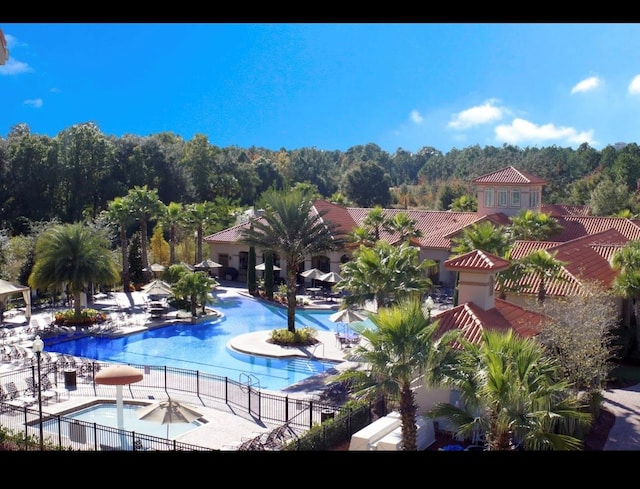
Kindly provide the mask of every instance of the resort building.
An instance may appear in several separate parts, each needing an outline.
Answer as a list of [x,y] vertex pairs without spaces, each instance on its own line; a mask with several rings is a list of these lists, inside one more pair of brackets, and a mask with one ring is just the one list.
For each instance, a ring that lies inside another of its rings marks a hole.
[[[437,211],[412,209],[383,209],[384,216],[391,217],[400,212],[406,213],[423,235],[412,240],[412,244],[420,248],[420,258],[434,260],[436,265],[429,270],[429,277],[437,287],[453,290],[458,270],[452,262],[444,266],[452,257],[453,239],[467,227],[485,221],[502,226],[509,226],[511,217],[529,209],[552,215],[562,230],[547,241],[517,241],[510,259],[518,259],[541,248],[556,253],[556,258],[564,263],[563,274],[565,279],[547,284],[547,299],[581,293],[583,281],[599,281],[610,287],[616,274],[609,264],[612,253],[631,240],[640,239],[640,220],[617,217],[590,216],[588,206],[546,205],[540,200],[545,180],[510,166],[472,180],[478,200],[478,212]],[[223,265],[221,277],[230,272],[240,281],[247,280],[248,246],[239,243],[241,231],[249,226],[249,221],[203,238],[210,247],[210,258]],[[339,224],[340,233],[349,233],[364,221],[371,209],[336,205],[325,200],[317,200],[312,208],[313,212],[326,212],[324,218]],[[316,268],[325,272],[340,272],[340,266],[352,258],[351,249],[346,249],[308,258],[299,271]],[[510,303],[523,305],[536,297],[534,292],[518,294],[509,294],[506,299]],[[401,243],[402,236],[381,231],[380,238],[394,244]],[[535,291],[535,277],[529,277],[528,290]],[[274,264],[284,270],[284,265],[276,255]],[[260,250],[256,250],[259,263],[263,261]],[[274,271],[276,280],[280,279],[279,271]],[[621,312],[625,306],[620,299]],[[459,305],[463,298],[459,297]]]

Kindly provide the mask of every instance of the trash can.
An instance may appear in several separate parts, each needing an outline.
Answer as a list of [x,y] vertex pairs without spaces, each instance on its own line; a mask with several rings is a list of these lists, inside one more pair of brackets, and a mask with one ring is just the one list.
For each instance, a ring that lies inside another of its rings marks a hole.
[[321,423],[329,419],[333,419],[334,417],[334,411],[329,409],[323,409],[320,414]]
[[65,388],[68,390],[75,390],[76,388],[76,370],[74,369],[66,369],[65,371],[64,369],[64,374]]

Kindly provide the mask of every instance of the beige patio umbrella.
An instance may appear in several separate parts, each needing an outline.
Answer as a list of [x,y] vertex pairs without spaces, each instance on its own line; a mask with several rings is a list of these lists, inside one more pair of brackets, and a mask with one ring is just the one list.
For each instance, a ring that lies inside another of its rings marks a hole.
[[193,265],[196,270],[201,269],[220,268],[224,265],[222,265],[210,259],[206,259],[201,262],[197,264]]
[[[259,271],[264,271],[266,267],[264,262],[260,264],[255,266],[255,269]],[[273,270],[276,271],[280,271],[281,269],[281,268],[275,265],[273,265]]]
[[122,386],[137,382],[143,379],[143,373],[133,367],[126,365],[113,365],[99,371],[94,378],[96,384],[109,385],[116,385],[117,420],[118,428],[122,430],[124,426],[123,399],[122,390]]
[[142,287],[142,291],[146,294],[150,296],[168,296],[172,294],[171,285],[161,280],[157,279]]
[[172,399],[168,399],[151,404],[140,408],[136,410],[137,417],[141,420],[154,422],[167,425],[167,440],[169,437],[169,428],[171,424],[178,423],[190,423],[202,417],[202,413],[186,405]]
[[320,278],[321,276],[325,274],[326,273],[316,268],[312,268],[299,273],[302,277],[309,278],[312,280],[312,286],[315,286],[315,280]]
[[143,271],[161,272],[165,271],[165,266],[161,264],[155,263],[153,264],[151,264],[148,268],[144,268]]
[[337,273],[335,272],[330,272],[323,275],[318,278],[321,281],[329,282],[331,283],[335,283],[339,282],[344,279]]
[[329,316],[329,320],[333,322],[340,323],[349,323],[357,321],[362,321],[366,320],[366,317],[360,313],[354,310],[349,308],[345,308],[334,313]]

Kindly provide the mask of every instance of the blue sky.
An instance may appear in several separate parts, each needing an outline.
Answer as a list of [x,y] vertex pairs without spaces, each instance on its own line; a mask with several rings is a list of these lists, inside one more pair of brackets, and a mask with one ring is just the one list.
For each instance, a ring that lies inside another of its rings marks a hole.
[[472,146],[577,147],[585,141],[597,150],[618,142],[637,142],[640,131],[640,24],[484,23],[208,23],[0,23],[8,44],[9,60],[0,67],[0,136],[5,138],[14,125],[25,122],[34,134],[53,136],[75,124],[93,121],[105,135],[149,135],[169,131],[188,139],[203,133],[214,146],[264,147],[272,150],[311,147],[326,150],[346,150],[353,146],[374,143],[392,154],[399,148],[413,152],[431,146],[443,152]]

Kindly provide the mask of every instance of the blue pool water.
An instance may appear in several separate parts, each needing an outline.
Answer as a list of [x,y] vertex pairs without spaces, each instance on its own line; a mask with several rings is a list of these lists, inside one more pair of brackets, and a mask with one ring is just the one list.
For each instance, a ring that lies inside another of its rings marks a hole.
[[[304,359],[280,359],[248,355],[230,350],[227,346],[228,341],[234,336],[257,331],[287,328],[287,313],[286,309],[243,296],[224,295],[215,297],[212,307],[224,314],[224,318],[196,324],[174,324],[118,338],[87,337],[71,341],[45,343],[45,348],[49,351],[94,359],[107,362],[139,365],[164,366],[199,371],[221,376],[237,381],[246,383],[250,374],[255,386],[262,389],[279,390],[326,370],[335,364]],[[310,311],[296,310],[296,328],[312,327],[320,331],[336,331],[336,324],[328,320],[333,310],[316,310]]]
[[[190,423],[173,423],[169,425],[157,422],[138,419],[137,410],[143,406],[123,403],[123,426],[125,430],[134,431],[137,433],[164,438],[173,438],[190,431],[202,425],[202,423],[196,420]],[[99,403],[80,410],[65,414],[65,418],[93,423],[114,428],[118,428],[117,411],[117,406],[113,403]],[[48,431],[55,431],[58,426],[57,420],[52,420],[43,422],[43,428]],[[69,423],[63,423],[62,425],[68,432],[69,428]]]

